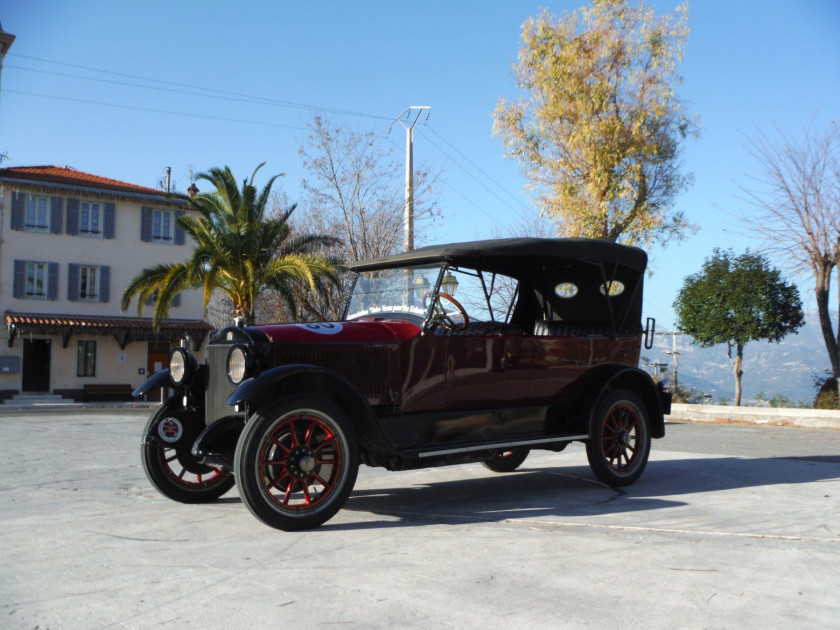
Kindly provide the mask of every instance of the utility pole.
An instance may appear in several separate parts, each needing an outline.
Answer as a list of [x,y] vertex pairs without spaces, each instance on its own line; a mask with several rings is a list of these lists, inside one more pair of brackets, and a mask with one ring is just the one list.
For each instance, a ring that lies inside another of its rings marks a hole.
[[[392,123],[398,122],[406,129],[406,173],[404,219],[404,251],[410,251],[414,249],[414,216],[413,193],[413,130],[425,110],[427,121],[430,114],[430,106],[410,106],[399,115]],[[407,122],[403,122],[404,117]]]
[[677,349],[677,337],[686,333],[674,331],[668,332],[655,333],[658,335],[672,335],[672,351],[665,351],[665,353],[672,356],[674,380],[674,392],[676,392],[678,388],[678,355],[681,354]]

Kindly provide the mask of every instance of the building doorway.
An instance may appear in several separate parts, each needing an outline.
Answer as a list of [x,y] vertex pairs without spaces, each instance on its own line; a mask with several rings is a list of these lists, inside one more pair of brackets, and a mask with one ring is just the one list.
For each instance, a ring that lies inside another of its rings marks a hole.
[[50,339],[23,339],[22,392],[42,393],[41,392],[50,392],[51,348]]
[[[171,345],[166,342],[148,342],[148,363],[147,361],[148,376],[150,377],[164,369],[168,368],[169,355],[171,350]],[[162,388],[158,388],[147,393],[146,399],[150,401],[164,401]]]

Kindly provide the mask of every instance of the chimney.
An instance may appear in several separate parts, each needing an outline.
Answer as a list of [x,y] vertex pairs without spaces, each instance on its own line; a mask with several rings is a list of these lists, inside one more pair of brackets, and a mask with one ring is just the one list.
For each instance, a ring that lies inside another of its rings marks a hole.
[[170,187],[171,189],[171,167],[166,167],[165,189],[167,193],[171,193]]

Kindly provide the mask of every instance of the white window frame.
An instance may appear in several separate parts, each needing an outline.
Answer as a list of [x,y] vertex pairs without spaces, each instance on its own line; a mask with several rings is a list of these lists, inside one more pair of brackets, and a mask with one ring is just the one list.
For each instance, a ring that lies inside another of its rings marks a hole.
[[96,201],[81,201],[79,208],[79,218],[78,233],[81,235],[96,238],[103,238],[104,216],[104,204]]
[[[49,198],[41,196],[27,195],[24,210],[24,230],[32,232],[47,233],[50,229],[50,221],[51,215]],[[43,209],[43,223],[39,223],[39,215]],[[37,206],[42,205],[42,207]]]
[[[49,269],[48,263],[42,262],[27,261],[25,272],[25,297],[32,299],[47,299],[48,295]],[[35,292],[39,279],[42,292]]]
[[151,238],[152,242],[163,243],[174,243],[175,229],[175,213],[170,210],[159,209],[155,208],[152,212]]
[[98,302],[100,298],[100,279],[101,275],[99,266],[93,265],[79,265],[79,285],[78,300],[83,301]]

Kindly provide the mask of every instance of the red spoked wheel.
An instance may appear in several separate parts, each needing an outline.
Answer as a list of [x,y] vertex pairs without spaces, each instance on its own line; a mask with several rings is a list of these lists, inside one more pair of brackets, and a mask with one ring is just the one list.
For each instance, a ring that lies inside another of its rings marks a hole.
[[[170,499],[184,503],[199,503],[212,501],[220,497],[233,487],[235,480],[230,472],[201,464],[194,459],[188,450],[191,442],[187,439],[178,444],[168,444],[156,438],[152,439],[146,438],[141,447],[141,458],[146,475],[155,488]],[[149,427],[154,427],[163,421],[175,419],[180,423],[188,424],[192,419],[176,410],[163,407],[150,419],[144,435],[149,435]]]
[[601,481],[612,486],[624,486],[632,484],[642,473],[647,463],[650,451],[650,438],[649,423],[644,405],[634,393],[627,390],[616,390],[608,394],[599,404],[595,414],[587,443],[587,454],[591,469]]
[[342,410],[328,400],[305,397],[293,397],[261,410],[253,416],[244,430],[237,447],[235,468],[241,496],[246,505],[255,516],[270,526],[289,531],[318,526],[333,516],[342,506],[352,490],[358,471],[358,449],[351,424]]
[[530,449],[521,447],[519,448],[501,449],[493,456],[487,459],[482,462],[483,466],[494,472],[500,473],[513,472],[523,463],[529,454]]

